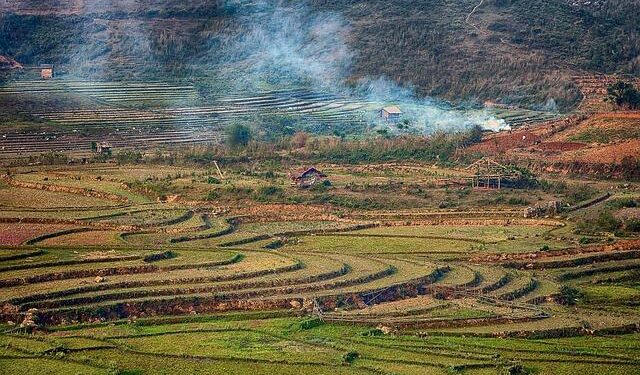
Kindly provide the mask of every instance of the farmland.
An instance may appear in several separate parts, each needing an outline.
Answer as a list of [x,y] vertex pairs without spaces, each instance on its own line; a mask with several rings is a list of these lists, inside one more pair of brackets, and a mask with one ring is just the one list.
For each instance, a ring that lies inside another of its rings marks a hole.
[[116,375],[169,374],[574,375],[640,375],[640,111],[638,43],[637,10],[630,2],[542,0],[534,7],[523,1],[401,1],[390,5],[380,1],[236,1],[182,2],[174,0],[86,1],[0,0],[0,374],[93,374]]
[[[627,212],[628,201],[640,198],[634,185],[611,191],[612,197],[596,205],[575,203],[580,209],[548,218],[524,218],[519,189],[502,189],[502,200],[487,199],[493,193],[476,189],[456,195],[435,183],[444,176],[465,177],[464,169],[425,167],[415,164],[354,166],[327,165],[325,169],[335,182],[321,194],[358,200],[371,195],[372,186],[393,188],[396,203],[408,209],[379,209],[345,206],[338,203],[295,203],[315,200],[313,193],[288,185],[284,175],[245,174],[240,164],[226,166],[223,182],[208,184],[209,168],[196,167],[90,165],[61,168],[43,166],[13,169],[5,189],[0,257],[0,295],[2,299],[1,373],[13,373],[17,367],[34,371],[46,367],[51,373],[245,373],[249,367],[256,373],[312,373],[493,374],[522,369],[540,374],[598,373],[625,374],[639,373],[640,357],[635,347],[639,327],[637,276],[640,256],[637,241],[631,233],[619,238],[603,233],[585,234],[582,222],[609,210]],[[175,202],[157,202],[156,191],[137,187],[151,175],[164,180],[169,193],[180,191]],[[419,200],[411,190],[388,184],[399,177],[422,187],[432,199],[447,199],[455,208],[439,208],[439,203]],[[529,199],[571,199],[572,191],[528,189]],[[600,185],[594,184],[580,199],[590,200],[602,193]],[[31,192],[50,195],[57,202],[47,205],[36,193],[31,204],[25,204]],[[219,191],[215,201],[202,201],[207,190]],[[275,194],[264,195],[264,187],[276,186]],[[575,180],[572,189],[588,182]]]
[[[330,133],[335,131],[350,134],[361,133],[375,126],[376,111],[384,103],[342,95],[297,89],[210,95],[199,93],[195,86],[186,83],[156,82],[93,82],[64,79],[46,82],[19,80],[0,88],[0,106],[8,109],[6,115],[15,122],[14,129],[3,133],[0,139],[0,156],[33,155],[44,152],[72,152],[80,155],[89,153],[92,140],[108,142],[119,150],[136,148],[151,149],[162,145],[220,143],[225,127],[234,122],[261,121],[273,129],[283,125],[305,123],[303,130]],[[512,126],[555,118],[555,113],[529,110],[496,110],[494,115],[505,120]],[[34,122],[39,127],[37,132],[32,131]]]

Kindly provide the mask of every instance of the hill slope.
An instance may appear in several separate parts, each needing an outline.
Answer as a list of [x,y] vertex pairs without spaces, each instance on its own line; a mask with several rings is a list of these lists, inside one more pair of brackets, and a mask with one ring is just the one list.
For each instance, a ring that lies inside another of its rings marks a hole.
[[129,78],[172,78],[193,80],[209,91],[232,88],[276,87],[301,84],[330,85],[384,76],[403,85],[413,85],[420,94],[440,97],[457,102],[489,100],[528,106],[567,109],[578,103],[580,95],[570,76],[583,71],[640,74],[640,8],[634,0],[589,2],[558,0],[540,0],[534,8],[528,0],[447,1],[441,0],[397,0],[392,3],[379,0],[313,0],[304,5],[293,1],[270,2],[252,1],[194,1],[187,4],[174,0],[111,1],[106,0],[61,2],[34,0],[0,1],[0,54],[12,57],[24,64],[55,63],[63,70],[80,77],[98,79]]

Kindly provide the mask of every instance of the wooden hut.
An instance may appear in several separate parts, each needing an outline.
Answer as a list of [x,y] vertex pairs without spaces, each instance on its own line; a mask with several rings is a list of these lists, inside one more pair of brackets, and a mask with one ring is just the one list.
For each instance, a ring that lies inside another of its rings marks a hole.
[[327,176],[323,173],[314,167],[309,167],[297,170],[289,174],[289,177],[293,185],[304,188],[310,187],[315,185],[325,180]]
[[399,121],[402,115],[402,112],[398,106],[389,106],[382,108],[379,112],[379,116],[386,121],[391,122],[395,122]]

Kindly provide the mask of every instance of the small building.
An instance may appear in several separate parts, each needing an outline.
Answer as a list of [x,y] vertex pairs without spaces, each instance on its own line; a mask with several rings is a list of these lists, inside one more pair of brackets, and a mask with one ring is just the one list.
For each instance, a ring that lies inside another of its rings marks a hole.
[[315,185],[323,181],[327,178],[327,175],[318,170],[314,167],[308,167],[293,172],[288,175],[293,185],[303,188],[307,188]]
[[91,144],[92,149],[95,153],[102,154],[111,154],[113,146],[109,143],[104,141],[100,142],[92,142],[92,146]]
[[41,78],[46,80],[51,79],[54,77],[54,65],[45,64],[40,66],[40,74]]
[[398,106],[389,106],[382,108],[379,112],[379,116],[386,121],[390,122],[394,122],[399,121],[402,115],[402,112]]
[[473,173],[473,177],[470,177],[471,187],[475,189],[501,189],[506,181],[511,186],[522,178],[521,172],[501,164],[488,157],[483,157],[467,167],[466,170]]

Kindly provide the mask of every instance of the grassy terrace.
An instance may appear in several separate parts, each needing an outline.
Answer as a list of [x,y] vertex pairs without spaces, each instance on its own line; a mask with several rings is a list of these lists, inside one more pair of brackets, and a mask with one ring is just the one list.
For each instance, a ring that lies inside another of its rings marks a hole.
[[[13,175],[14,181],[47,184],[47,188],[1,187],[0,262],[0,375],[48,367],[53,374],[257,373],[372,374],[501,374],[521,364],[529,374],[571,374],[577,369],[584,373],[635,374],[640,366],[640,354],[635,343],[639,312],[637,246],[595,249],[612,243],[606,236],[590,235],[595,244],[583,244],[576,230],[581,211],[568,218],[526,220],[519,217],[520,208],[485,206],[486,192],[460,196],[459,204],[479,201],[469,209],[428,207],[403,210],[351,209],[326,203],[306,206],[259,195],[263,186],[281,187],[283,195],[296,194],[308,197],[316,193],[290,188],[282,176],[243,175],[230,170],[228,180],[215,185],[208,182],[209,171],[197,168],[102,166],[49,171],[44,167]],[[401,168],[380,166],[366,170],[336,166],[326,169],[337,175],[333,189],[351,189],[349,184],[383,183],[396,178],[436,179],[455,170],[422,170],[415,166]],[[185,199],[170,203],[155,202],[157,193],[126,186],[153,186],[155,173],[169,192],[176,190]],[[397,189],[393,200],[417,202],[413,193]],[[201,201],[208,191],[222,192],[216,201]],[[451,198],[454,194],[435,189],[433,195]],[[24,324],[28,316],[35,320],[35,329]],[[347,194],[363,197],[357,188]],[[104,194],[107,199],[86,196]]]

